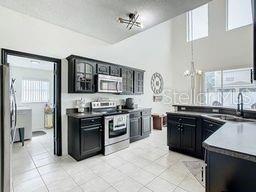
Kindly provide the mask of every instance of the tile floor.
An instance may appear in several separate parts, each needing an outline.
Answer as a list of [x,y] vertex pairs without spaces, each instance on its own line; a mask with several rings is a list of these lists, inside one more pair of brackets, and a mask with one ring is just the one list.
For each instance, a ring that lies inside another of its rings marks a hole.
[[51,133],[40,137],[33,138],[33,140],[26,142],[26,146],[22,148],[18,143],[13,146],[13,169],[12,186],[14,192],[28,192],[32,191],[41,192],[116,192],[181,192],[203,192],[204,188],[187,169],[182,162],[196,159],[170,151],[166,145],[166,128],[162,131],[154,131],[149,138],[136,142],[131,144],[129,148],[108,156],[100,155],[78,162],[68,156],[58,157],[53,156],[52,137]]

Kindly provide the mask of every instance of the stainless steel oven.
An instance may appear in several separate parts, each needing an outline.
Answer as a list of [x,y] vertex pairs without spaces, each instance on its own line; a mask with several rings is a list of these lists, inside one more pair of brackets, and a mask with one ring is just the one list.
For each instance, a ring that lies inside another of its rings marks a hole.
[[129,115],[127,114],[119,114],[117,115],[105,116],[104,119],[105,135],[104,140],[105,141],[104,143],[105,147],[104,154],[107,155],[125,148],[129,147],[129,138],[130,132],[129,119]]
[[98,92],[107,93],[122,93],[122,78],[120,77],[111,76],[107,75],[98,74],[97,79],[97,90]]

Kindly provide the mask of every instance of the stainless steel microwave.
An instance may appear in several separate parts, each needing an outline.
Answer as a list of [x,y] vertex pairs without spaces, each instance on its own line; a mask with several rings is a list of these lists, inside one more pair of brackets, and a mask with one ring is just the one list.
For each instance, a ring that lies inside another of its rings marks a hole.
[[106,93],[122,93],[122,77],[118,77],[106,75],[98,74],[97,79],[97,92]]

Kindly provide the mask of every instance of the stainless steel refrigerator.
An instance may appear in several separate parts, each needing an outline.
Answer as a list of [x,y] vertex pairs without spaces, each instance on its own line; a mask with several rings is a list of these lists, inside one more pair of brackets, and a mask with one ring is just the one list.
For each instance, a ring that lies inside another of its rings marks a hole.
[[1,167],[0,169],[1,173],[0,177],[1,181],[0,182],[0,186],[1,192],[9,192],[10,190],[10,177],[11,173],[10,161],[11,139],[11,126],[10,107],[11,109],[10,102],[10,81],[9,83],[10,75],[9,64],[3,64],[5,65],[0,64],[0,147]]

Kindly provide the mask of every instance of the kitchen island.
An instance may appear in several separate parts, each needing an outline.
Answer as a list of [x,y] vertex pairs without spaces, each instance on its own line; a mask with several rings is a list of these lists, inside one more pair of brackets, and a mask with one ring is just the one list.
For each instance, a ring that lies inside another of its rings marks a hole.
[[[242,192],[240,191],[251,192],[256,191],[255,172],[256,174],[256,121],[252,119],[248,119],[234,116],[235,112],[235,109],[231,109],[218,107],[182,106],[176,106],[178,109],[174,112],[168,112],[168,144],[170,149],[172,150],[174,141],[186,140],[182,137],[189,138],[189,141],[183,142],[182,148],[181,152],[189,152],[197,155],[201,148],[202,154],[201,158],[204,157],[207,165],[206,168],[206,192],[219,192],[223,191]],[[244,117],[256,118],[256,112],[252,110],[245,111]],[[174,125],[173,121],[176,117],[178,123]],[[173,134],[175,127],[177,135]]]

